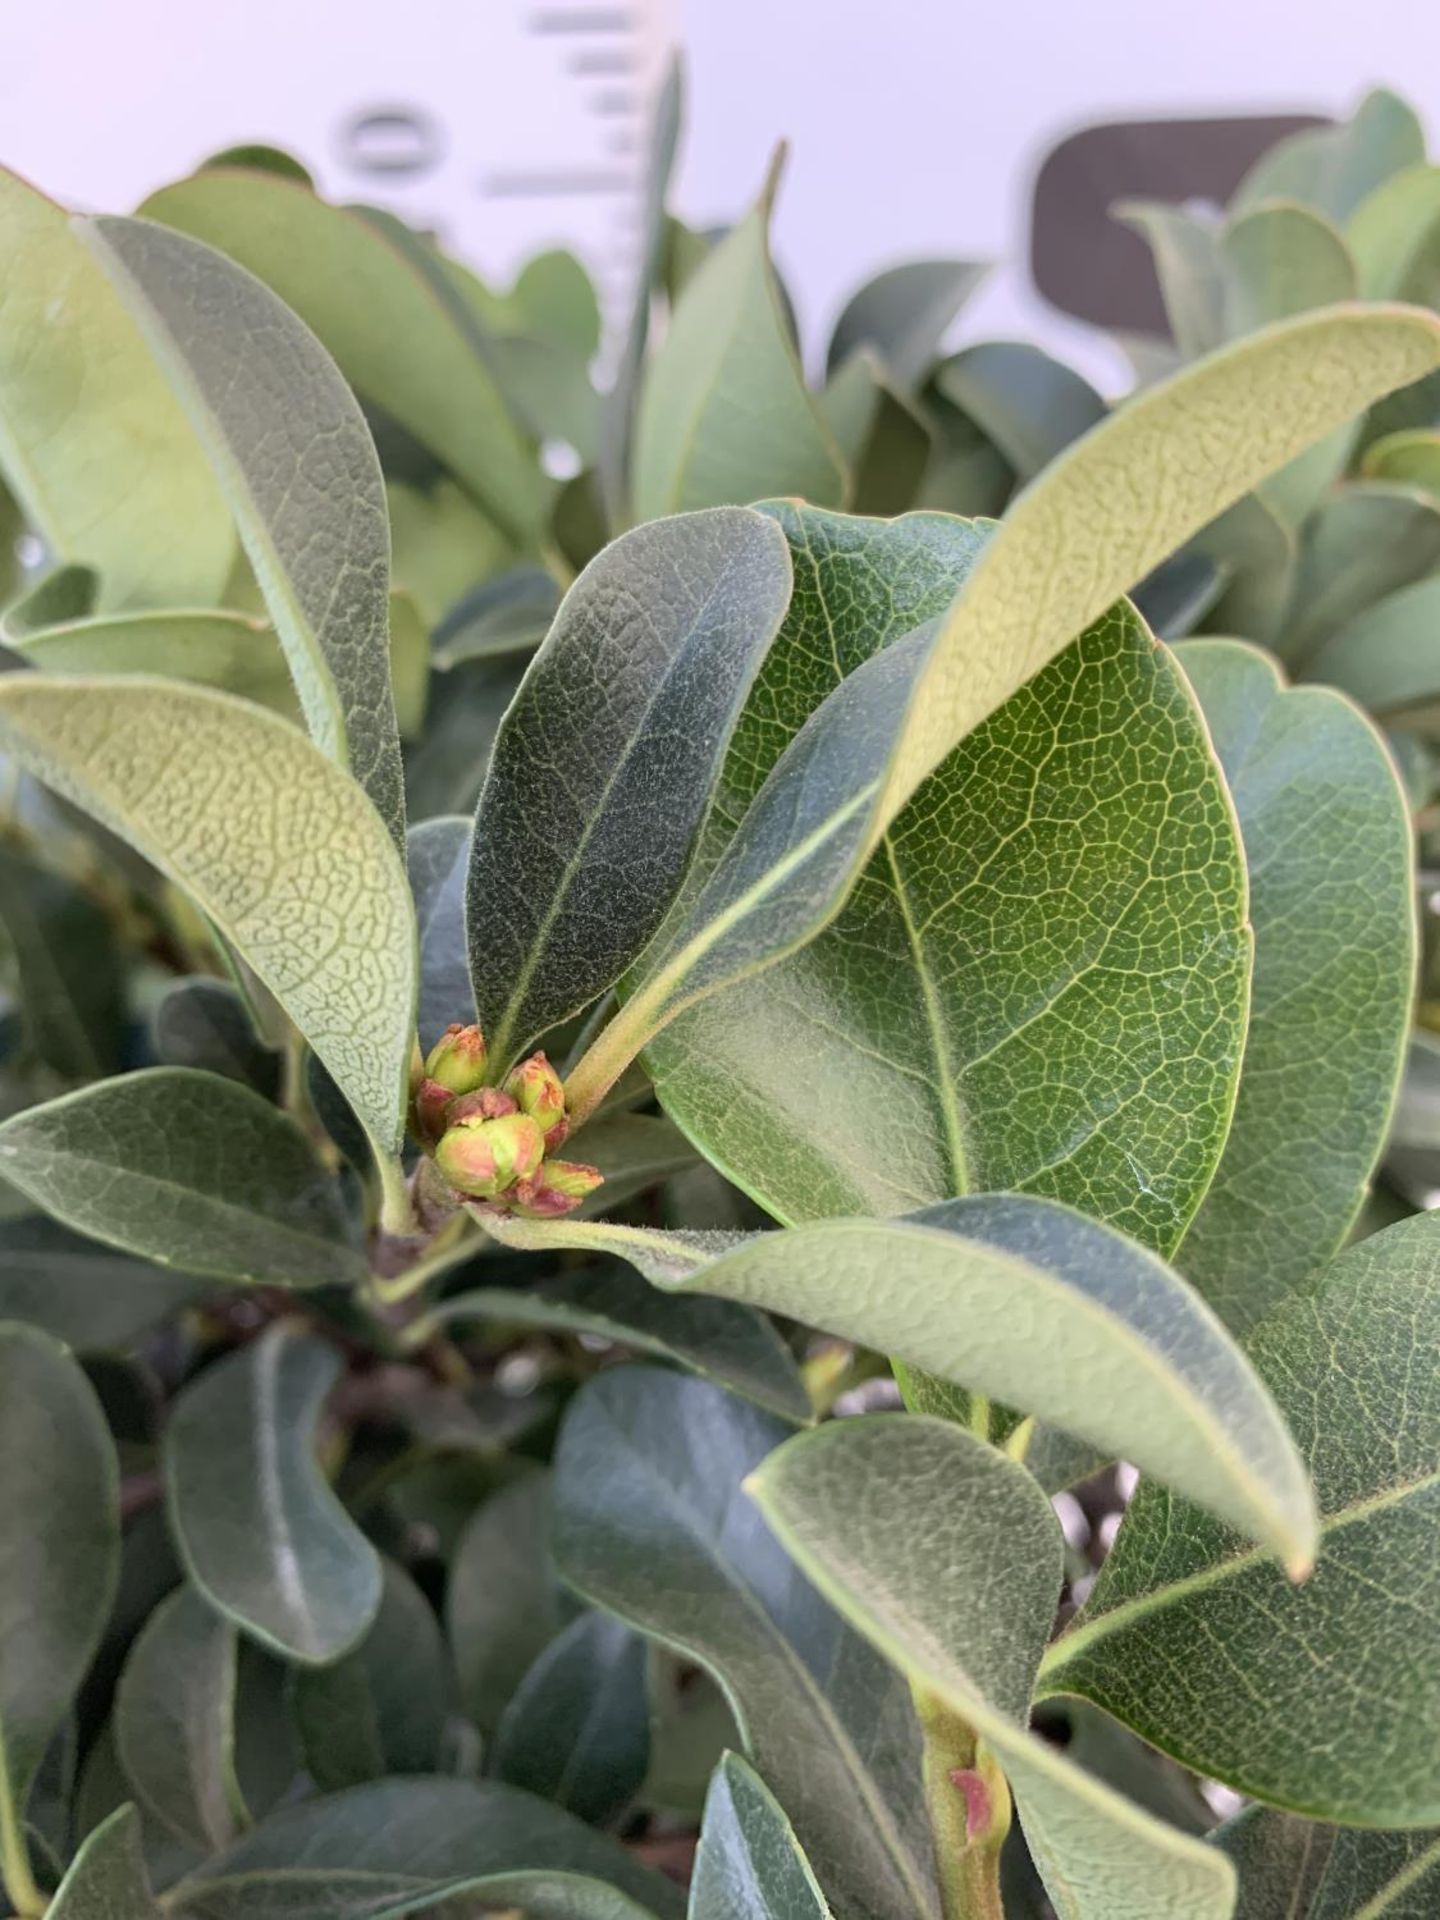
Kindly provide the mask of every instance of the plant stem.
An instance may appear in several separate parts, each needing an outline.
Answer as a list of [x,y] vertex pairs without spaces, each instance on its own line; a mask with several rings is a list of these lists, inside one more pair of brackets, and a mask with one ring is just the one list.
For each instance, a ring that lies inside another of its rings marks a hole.
[[383,1234],[396,1238],[407,1238],[415,1235],[417,1227],[409,1183],[400,1159],[380,1151],[377,1146],[374,1157],[381,1188],[380,1228]]
[[11,1778],[3,1747],[0,1741],[0,1882],[20,1920],[34,1920],[45,1913],[49,1901],[35,1882],[22,1823],[15,1803]]
[[999,1874],[1002,1846],[1010,1825],[1011,1803],[1004,1775],[975,1731],[928,1690],[916,1684],[912,1689],[924,1737],[923,1768],[924,1791],[934,1845],[944,1920],[1005,1920]]

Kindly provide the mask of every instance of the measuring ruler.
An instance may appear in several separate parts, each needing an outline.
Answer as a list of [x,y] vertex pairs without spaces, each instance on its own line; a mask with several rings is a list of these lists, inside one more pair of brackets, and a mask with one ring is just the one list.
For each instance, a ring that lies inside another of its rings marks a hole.
[[607,316],[624,314],[635,272],[649,108],[678,33],[674,0],[406,0],[245,0],[243,7],[183,6],[171,0],[54,0],[44,10],[7,9],[5,62],[0,70],[0,160],[67,205],[121,211],[217,150],[244,142],[275,143],[302,159],[327,197],[376,203],[429,230],[488,279],[504,285],[528,256],[549,245],[571,246],[593,274]]

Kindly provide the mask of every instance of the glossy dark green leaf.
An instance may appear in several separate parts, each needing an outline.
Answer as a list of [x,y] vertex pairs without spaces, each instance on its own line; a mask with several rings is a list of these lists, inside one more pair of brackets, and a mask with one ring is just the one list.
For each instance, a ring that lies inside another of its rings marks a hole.
[[[1164,1249],[1173,1246],[1210,1177],[1226,1123],[1243,1028],[1247,956],[1240,854],[1222,781],[1184,679],[1131,615],[1120,610],[1052,664],[950,757],[895,823],[836,920],[797,955],[709,1000],[671,1025],[645,1053],[662,1101],[713,1161],[784,1220],[857,1212],[891,1214],[972,1189],[1024,1188],[1067,1200]],[[944,610],[982,546],[977,528],[931,515],[866,523],[787,507],[775,510],[792,543],[797,580],[790,613],[736,734],[704,846],[744,846],[764,805],[755,790],[808,714],[870,656],[882,665],[907,629]]]
[[1109,409],[1101,395],[1080,375],[1032,344],[1012,341],[994,341],[971,346],[943,363],[934,376],[942,394],[979,424],[1023,481],[1032,478],[1067,446],[1105,417]]
[[333,1179],[295,1123],[248,1089],[217,1075],[178,1068],[158,1068],[116,1078],[27,1110],[0,1125],[0,1174],[62,1223],[134,1254],[193,1273],[231,1280],[280,1285],[356,1284],[366,1271]]
[[[842,1220],[752,1235],[665,1233],[594,1223],[494,1226],[512,1245],[591,1246],[631,1259],[659,1286],[692,1286],[779,1312],[1048,1420],[1189,1490],[1302,1573],[1313,1559],[1316,1517],[1306,1474],[1272,1400],[1218,1321],[1182,1281],[1144,1248],[1055,1203],[1008,1195],[980,1195],[939,1205],[902,1221]],[[1088,1355],[1085,1370],[1073,1364],[1077,1350]]]
[[551,575],[537,568],[515,568],[470,589],[450,604],[436,626],[433,637],[434,665],[444,671],[463,661],[529,651],[544,639],[560,603],[560,592]]
[[860,347],[874,350],[902,390],[914,388],[937,355],[944,337],[963,306],[978,289],[989,271],[986,265],[957,259],[914,260],[876,275],[851,297],[835,324],[827,352],[827,371],[832,378]]
[[316,1887],[324,1888],[326,1920],[368,1920],[426,1909],[405,1903],[435,1896],[445,1882],[531,1871],[541,1862],[545,1873],[587,1875],[609,1884],[662,1920],[677,1920],[684,1902],[674,1885],[634,1861],[628,1850],[562,1811],[504,1783],[433,1778],[380,1781],[275,1813],[227,1853],[208,1861],[168,1896],[171,1912],[219,1920],[314,1920]]
[[404,834],[404,790],[389,667],[388,522],[378,458],[358,406],[320,343],[273,292],[209,247],[155,224],[105,217],[87,228],[102,264],[136,317],[195,430],[229,504],[291,669],[311,734],[326,754],[350,768],[399,842]]
[[783,1804],[838,1910],[869,1920],[934,1913],[929,1838],[918,1796],[919,1736],[907,1692],[797,1573],[747,1501],[741,1483],[791,1429],[706,1382],[636,1366],[600,1374],[571,1402],[557,1454],[554,1541],[563,1577],[588,1598],[709,1669],[726,1689],[750,1755]]
[[1063,1541],[1048,1500],[1023,1468],[955,1425],[913,1414],[831,1422],[779,1449],[752,1475],[750,1490],[766,1518],[809,1576],[877,1650],[989,1745],[1009,1778],[1027,1841],[1060,1920],[1153,1920],[1162,1913],[1193,1920],[1231,1920],[1234,1874],[1217,1854],[1144,1813],[1026,1730],[1032,1682],[1051,1622],[1062,1570]]
[[1047,1693],[1081,1693],[1195,1770],[1306,1815],[1382,1827],[1435,1824],[1440,1804],[1432,1731],[1440,1708],[1440,1644],[1420,1626],[1440,1604],[1440,1567],[1433,1550],[1440,1497],[1440,1379],[1432,1363],[1440,1328],[1440,1222],[1423,1213],[1364,1240],[1288,1299],[1250,1336],[1249,1355],[1271,1385],[1311,1465],[1322,1516],[1317,1569],[1297,1588],[1230,1534],[1152,1484],[1142,1484],[1086,1608],[1047,1654],[1041,1680]]
[[214,604],[225,585],[235,547],[233,526],[179,405],[146,352],[145,344],[115,290],[73,229],[65,211],[12,173],[0,170],[0,239],[7,264],[5,313],[0,328],[0,407],[6,420],[2,465],[7,483],[56,562],[86,563],[100,574],[104,607]]
[[93,1079],[115,1070],[126,1012],[124,980],[119,950],[108,917],[96,899],[75,882],[37,863],[8,842],[0,844],[0,928],[8,937],[15,959],[24,1025],[29,1042],[41,1061],[68,1079]]
[[538,530],[545,503],[545,478],[507,409],[491,372],[477,353],[463,302],[446,298],[444,265],[429,274],[428,244],[354,210],[331,206],[294,182],[243,170],[209,170],[161,190],[143,205],[142,213],[212,244],[264,281],[321,339],[359,395],[381,407],[464,482],[496,525],[521,540]]
[[228,983],[203,977],[177,981],[168,988],[156,1008],[152,1022],[155,1053],[163,1065],[197,1070],[230,1078],[273,1101],[280,1087],[280,1057],[260,1039],[241,995]]
[[154,1903],[142,1849],[139,1817],[133,1807],[121,1807],[85,1838],[46,1910],[48,1920],[154,1920],[161,1910]]
[[358,787],[291,726],[243,701],[157,679],[113,677],[67,680],[22,673],[0,677],[0,743],[30,771],[138,849],[188,892],[272,992],[336,1076],[382,1153],[399,1148],[413,1031],[416,960],[413,915],[404,871],[387,830]]
[[634,454],[634,505],[637,519],[649,520],[688,509],[737,504],[774,494],[793,494],[827,505],[839,504],[847,485],[839,455],[808,393],[786,322],[768,252],[769,211],[774,187],[773,176],[758,204],[708,255],[680,296],[665,337],[647,373],[639,401]]
[[1242,208],[1273,199],[1296,200],[1315,207],[1343,224],[1369,194],[1390,177],[1425,160],[1425,134],[1412,108],[1388,89],[1375,89],[1366,95],[1350,120],[1334,126],[1302,130],[1276,145],[1259,160],[1237,190],[1233,205]]
[[237,1637],[234,1625],[190,1588],[184,1586],[159,1606],[131,1647],[116,1692],[114,1727],[118,1758],[129,1783],[146,1810],[182,1842],[201,1854],[230,1845],[247,1821],[234,1764]]
[[172,1522],[189,1573],[206,1598],[263,1644],[302,1664],[325,1664],[358,1644],[374,1621],[382,1597],[380,1559],[332,1492],[315,1456],[315,1432],[321,1409],[342,1368],[336,1350],[280,1322],[252,1344],[215,1363],[184,1389],[174,1408],[165,1443],[165,1469]]
[[[802,1379],[788,1348],[766,1316],[751,1308],[701,1294],[674,1296],[659,1290],[616,1262],[543,1279],[526,1288],[486,1287],[443,1300],[427,1318],[438,1325],[479,1321],[601,1338],[654,1358],[669,1360],[712,1379],[790,1421],[805,1422],[812,1412]],[[575,1149],[583,1151],[586,1134]]]
[[509,1701],[490,1749],[489,1770],[494,1776],[558,1804],[593,1824],[607,1824],[621,1813],[644,1781],[649,1761],[650,1740],[645,1641],[619,1621],[603,1613],[581,1613],[540,1653]]
[[493,1733],[520,1679],[565,1623],[568,1613],[550,1555],[550,1494],[548,1476],[533,1472],[495,1493],[480,1506],[462,1532],[452,1562],[445,1601],[445,1625],[465,1710],[485,1734]]
[[1431,1920],[1440,1892],[1440,1836],[1434,1829],[1408,1833],[1348,1831],[1257,1806],[1247,1809],[1216,1832],[1215,1843],[1234,1861],[1241,1880],[1235,1920]]
[[7,1855],[33,1780],[50,1741],[69,1710],[101,1639],[115,1591],[119,1567],[118,1473],[114,1449],[96,1396],[75,1361],[49,1336],[14,1323],[0,1324],[0,1457],[6,1464],[6,1531],[0,1558],[0,1821]]
[[692,1880],[688,1920],[830,1920],[830,1910],[782,1808],[754,1770],[740,1756],[727,1752],[715,1772],[706,1800]]
[[0,1221],[0,1319],[17,1319],[44,1330],[82,1353],[124,1348],[138,1335],[188,1302],[212,1291],[214,1285],[126,1256],[94,1240],[75,1234],[44,1215],[20,1215]]
[[464,918],[466,878],[470,862],[471,821],[461,816],[441,815],[413,826],[407,836],[407,870],[415,906],[419,951],[420,976],[416,1028],[422,1052],[428,1052],[452,1022],[470,1024],[474,1019],[474,1000],[470,981]]
[[1177,1256],[1179,1266],[1234,1330],[1242,1331],[1334,1255],[1354,1222],[1385,1139],[1408,1032],[1415,962],[1409,809],[1377,732],[1349,703],[1322,689],[1287,690],[1269,657],[1229,641],[1196,641],[1180,648],[1181,663],[1197,689],[1239,816],[1249,869],[1255,967],[1238,1102],[1219,1167]]
[[365,1638],[352,1651],[330,1665],[296,1669],[293,1680],[292,1703],[309,1773],[323,1792],[393,1775],[439,1772],[441,1745],[454,1684],[438,1621],[428,1601],[402,1567],[387,1559],[383,1564],[383,1588],[379,1611]]
[[722,509],[635,530],[608,548],[572,587],[501,728],[477,813],[466,905],[475,1000],[497,1069],[545,1030],[584,1006],[615,981],[649,941],[679,886],[735,718],[788,603],[792,573],[784,541],[770,521],[746,509]]

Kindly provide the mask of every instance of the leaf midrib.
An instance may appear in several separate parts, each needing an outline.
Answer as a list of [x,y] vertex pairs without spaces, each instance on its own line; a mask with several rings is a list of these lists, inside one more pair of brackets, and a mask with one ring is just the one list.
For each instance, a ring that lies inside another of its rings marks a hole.
[[[759,1625],[757,1637],[775,1648],[841,1756],[862,1803],[870,1812],[889,1859],[914,1901],[917,1914],[930,1912],[929,1892],[915,1878],[914,1869],[890,1813],[843,1724],[835,1717],[828,1699],[809,1670],[746,1582],[730,1578],[710,1539],[698,1528],[672,1483],[654,1471],[653,1462],[639,1454],[619,1424],[611,1420],[613,1428],[646,1477],[661,1490],[662,1504],[679,1530],[699,1546],[706,1561],[716,1569],[723,1589],[734,1594],[744,1611]],[[698,1657],[700,1648],[673,1635],[665,1637]],[[748,1725],[750,1716],[737,1699],[740,1718]],[[731,1691],[727,1677],[714,1668],[727,1693]],[[642,1632],[651,1629],[636,1621]],[[712,1664],[707,1650],[704,1663]]]
[[[1066,1690],[1061,1684],[1046,1685],[1047,1676],[1062,1677],[1067,1666],[1078,1654],[1131,1624],[1245,1573],[1273,1557],[1263,1548],[1254,1547],[1116,1606],[1091,1621],[1079,1623],[1051,1644],[1042,1659],[1037,1680],[1037,1699]],[[1440,1486],[1440,1469],[1385,1489],[1321,1517],[1319,1531],[1321,1540]]]

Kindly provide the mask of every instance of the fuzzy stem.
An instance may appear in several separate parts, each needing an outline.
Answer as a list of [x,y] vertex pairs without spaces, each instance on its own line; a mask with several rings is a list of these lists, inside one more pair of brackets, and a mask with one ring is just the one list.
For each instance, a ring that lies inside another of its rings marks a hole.
[[1004,1775],[975,1731],[930,1691],[917,1684],[912,1689],[924,1739],[922,1770],[926,1805],[934,1844],[944,1920],[1005,1920],[999,1874],[1002,1848],[1011,1820],[1011,1801]]
[[417,1225],[409,1183],[400,1158],[381,1151],[377,1145],[373,1154],[381,1188],[380,1229],[384,1236],[401,1239],[415,1236]]
[[20,1920],[34,1920],[45,1913],[48,1901],[34,1880],[24,1830],[14,1798],[13,1786],[3,1749],[0,1745],[0,1882]]

